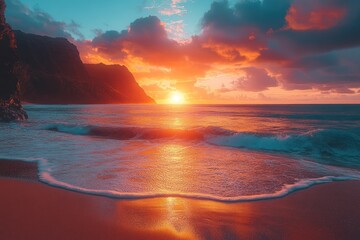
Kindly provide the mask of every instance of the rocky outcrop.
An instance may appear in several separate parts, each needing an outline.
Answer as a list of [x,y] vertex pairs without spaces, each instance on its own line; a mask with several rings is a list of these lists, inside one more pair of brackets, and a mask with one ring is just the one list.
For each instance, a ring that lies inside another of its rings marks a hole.
[[5,21],[4,11],[5,7],[4,1],[0,0],[1,5],[0,46],[0,120],[24,119],[27,117],[20,104],[19,94],[24,101],[33,103],[50,104],[85,104],[120,103],[154,103],[153,99],[149,97],[137,83],[133,76],[126,67],[118,65],[108,66],[102,64],[94,65],[84,65],[81,61],[77,47],[64,38],[54,38],[24,33],[20,31],[12,31],[9,25]]
[[15,31],[18,47],[19,56],[22,63],[27,67],[27,75],[21,83],[21,91],[23,100],[31,103],[54,104],[83,104],[124,103],[152,103],[155,101],[150,98],[136,82],[132,74],[123,66],[85,65],[81,61],[77,47],[64,38],[54,38],[24,33],[20,31]]
[[22,108],[19,96],[19,79],[21,75],[22,70],[22,66],[18,59],[16,43],[15,39],[14,34],[10,26],[6,23],[5,14],[5,5],[4,0],[0,0],[0,121],[5,121],[5,122],[17,120],[24,120],[28,117],[26,113]]
[[80,59],[76,46],[72,44],[67,40],[63,38],[54,38],[24,33],[19,31],[15,31],[15,35],[17,39],[19,56],[21,61],[27,68],[27,75],[21,83],[21,91],[24,101],[35,103],[46,103],[51,104],[60,103],[86,103],[90,102],[93,92],[90,88],[89,83],[89,77]]
[[0,122],[4,122],[19,121],[26,120],[28,117],[27,113],[25,111],[22,106],[20,102],[5,101],[1,101],[0,104]]
[[131,72],[124,66],[118,65],[90,64],[85,64],[85,67],[89,75],[95,89],[97,89],[97,95],[103,102],[108,103],[154,103],[154,100],[148,96],[146,94],[143,89],[139,86]]

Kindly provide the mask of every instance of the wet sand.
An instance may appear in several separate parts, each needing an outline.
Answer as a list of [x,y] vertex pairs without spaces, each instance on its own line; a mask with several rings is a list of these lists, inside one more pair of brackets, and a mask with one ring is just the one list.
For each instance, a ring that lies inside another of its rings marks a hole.
[[36,164],[19,162],[0,161],[0,239],[8,240],[27,239],[328,239],[360,239],[360,181],[336,182],[314,186],[308,189],[296,192],[284,198],[262,201],[235,203],[227,203],[179,198],[161,198],[137,200],[120,200],[97,196],[88,195],[51,187],[37,181],[36,177],[37,169]]

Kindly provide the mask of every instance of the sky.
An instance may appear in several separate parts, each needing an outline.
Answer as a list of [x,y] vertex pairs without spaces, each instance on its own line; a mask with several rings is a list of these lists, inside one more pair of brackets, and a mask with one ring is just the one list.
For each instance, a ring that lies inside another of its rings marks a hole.
[[193,103],[360,103],[360,1],[356,0],[230,0],[133,0],[129,1],[111,0],[64,0],[60,1],[38,0],[6,0],[7,8],[7,19],[13,28],[26,32],[54,37],[64,37],[77,46],[83,62],[90,63],[120,64],[128,67],[144,90],[159,103],[167,103],[173,92],[181,92],[186,102]]

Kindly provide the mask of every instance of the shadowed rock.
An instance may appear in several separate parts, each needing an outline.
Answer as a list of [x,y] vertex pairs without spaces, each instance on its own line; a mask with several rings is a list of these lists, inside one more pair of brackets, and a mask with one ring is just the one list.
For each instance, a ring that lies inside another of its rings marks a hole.
[[102,64],[94,65],[87,65],[82,62],[76,46],[64,38],[55,38],[26,33],[19,31],[12,31],[9,25],[6,23],[4,13],[5,7],[4,0],[0,0],[1,4],[1,18],[0,67],[0,88],[1,106],[0,113],[2,118],[7,121],[14,119],[25,119],[26,115],[21,107],[19,97],[27,102],[43,104],[95,104],[118,103],[155,103],[155,101],[145,93],[125,66],[116,65],[108,66]]
[[0,55],[1,53],[0,62],[0,121],[4,121],[7,122],[17,120],[27,120],[27,114],[23,109],[19,97],[19,78],[21,70],[21,65],[18,59],[16,49],[16,43],[14,34],[10,26],[6,23],[5,14],[5,8],[6,8],[4,0],[0,0]]
[[96,65],[87,65],[82,63],[77,47],[65,38],[55,38],[25,33],[18,31],[14,31],[16,37],[20,61],[27,67],[26,75],[21,82],[21,96],[24,101],[43,104],[92,104],[121,103],[154,103],[154,100],[148,96],[138,84],[133,76],[126,67],[118,65],[108,66],[102,64]]
[[136,81],[133,75],[125,66],[117,65],[93,64],[84,64],[85,68],[89,75],[92,83],[95,89],[97,89],[96,93],[99,98],[102,101],[106,103],[154,103],[153,99],[149,97]]

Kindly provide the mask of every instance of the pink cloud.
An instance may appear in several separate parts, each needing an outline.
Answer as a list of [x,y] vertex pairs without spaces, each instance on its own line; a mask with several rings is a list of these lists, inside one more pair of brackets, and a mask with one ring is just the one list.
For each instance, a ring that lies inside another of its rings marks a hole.
[[330,2],[325,3],[321,0],[295,0],[293,4],[286,15],[287,27],[294,30],[321,30],[328,29],[337,25],[342,19],[346,13],[346,9],[340,6],[335,5]]
[[186,0],[171,0],[171,2],[168,7],[163,8],[159,10],[159,13],[162,15],[170,16],[174,15],[178,15],[180,16],[184,15],[187,11],[184,5],[182,5],[188,1]]
[[266,90],[270,87],[275,87],[278,85],[277,81],[274,77],[270,76],[268,72],[265,69],[253,67],[247,67],[245,68],[240,69],[240,73],[241,71],[243,76],[242,76],[234,83],[234,87],[241,90],[253,92],[260,92]]

